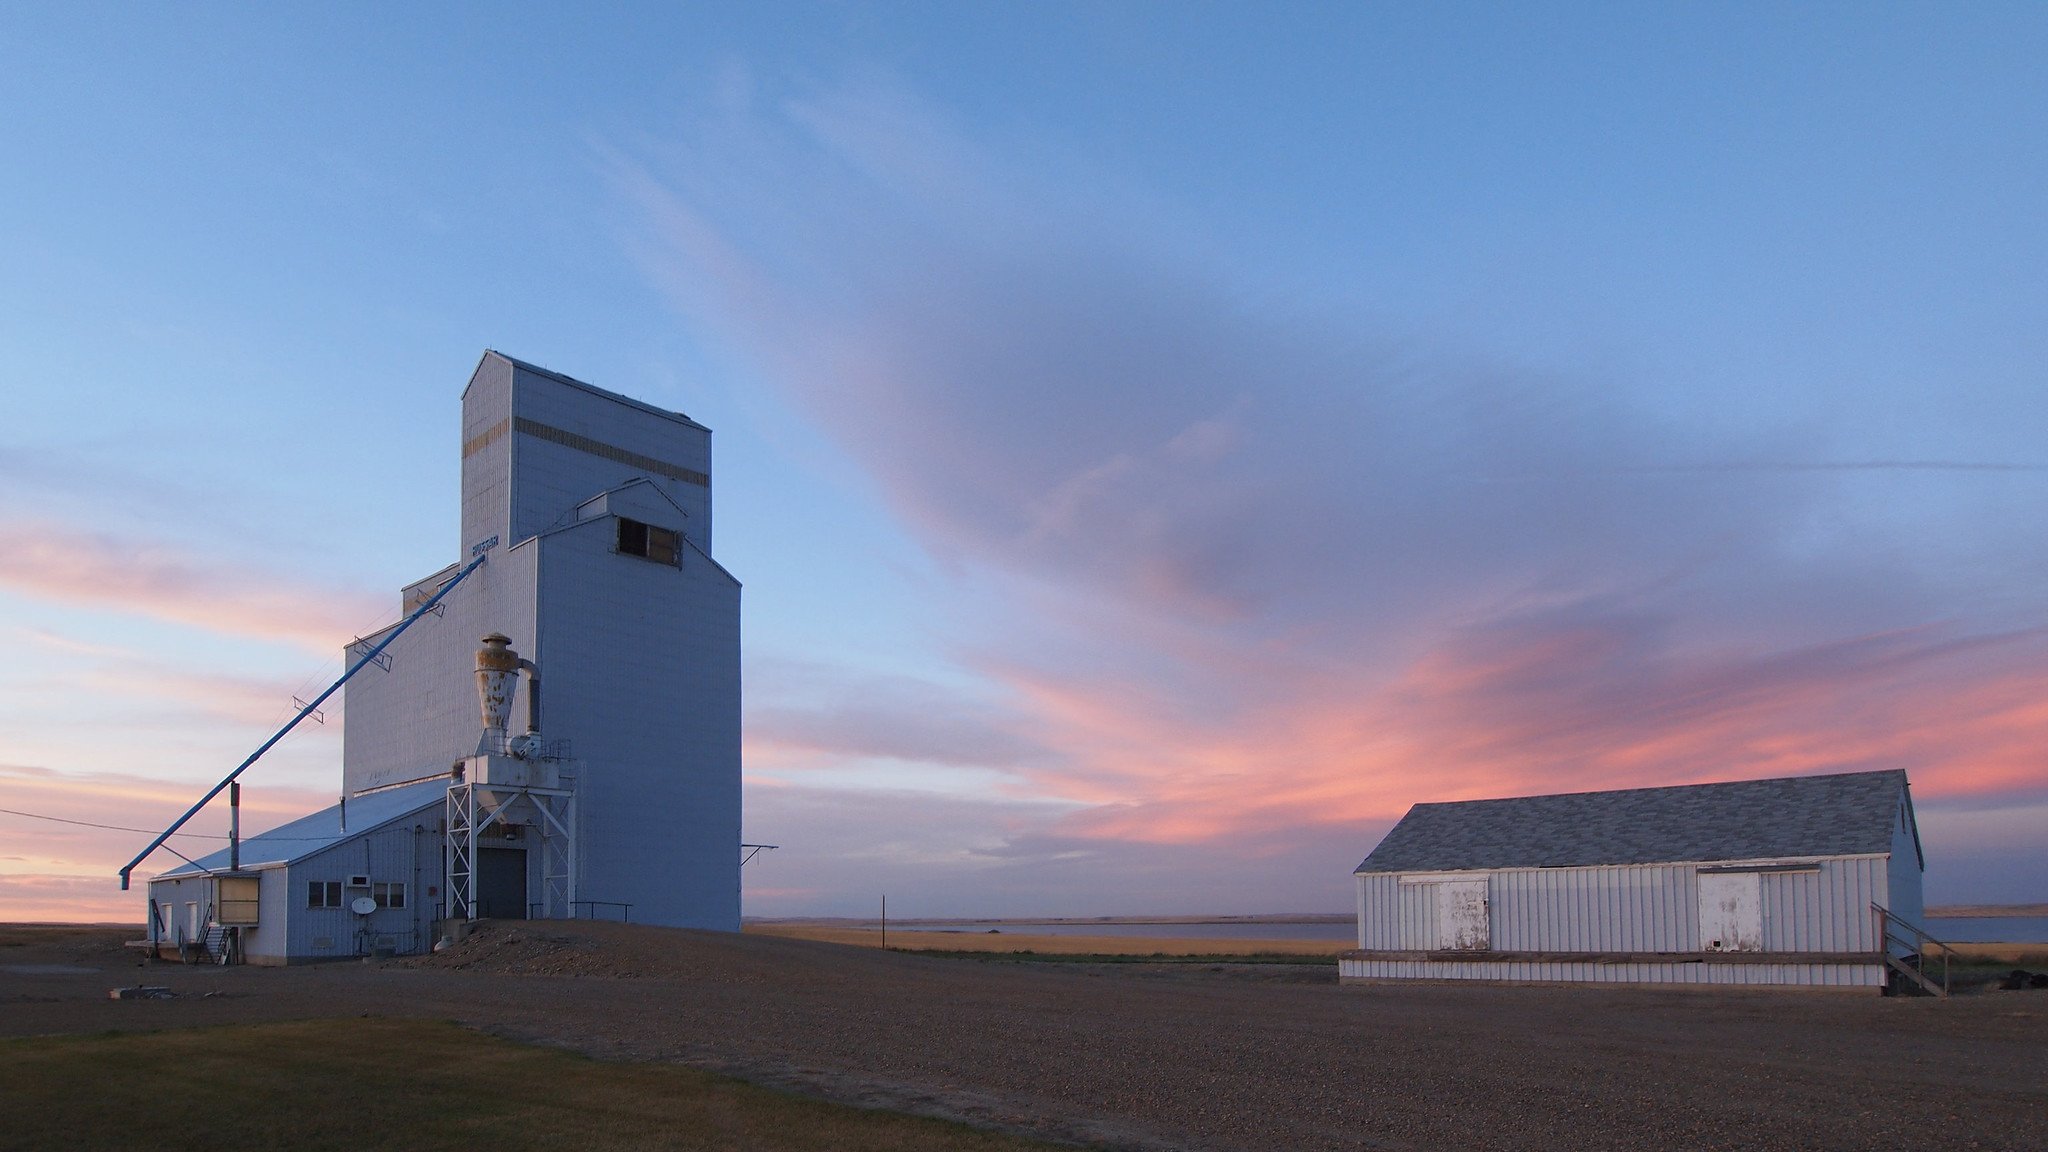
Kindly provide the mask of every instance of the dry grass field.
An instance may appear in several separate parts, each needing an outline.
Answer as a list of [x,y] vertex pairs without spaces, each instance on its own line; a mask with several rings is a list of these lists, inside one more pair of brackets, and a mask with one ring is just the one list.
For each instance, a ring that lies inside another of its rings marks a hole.
[[1959,962],[1978,964],[1992,963],[2033,968],[2048,968],[2048,944],[2034,943],[1972,943],[1964,942],[1941,945]]
[[[1244,939],[1032,934],[1005,929],[998,932],[954,930],[889,929],[886,944],[891,949],[914,951],[996,953],[1031,953],[1037,955],[1159,957],[1271,957],[1332,958],[1351,945],[1345,941],[1288,939]],[[747,925],[748,934],[877,948],[884,944],[880,930],[827,924],[777,923]]]

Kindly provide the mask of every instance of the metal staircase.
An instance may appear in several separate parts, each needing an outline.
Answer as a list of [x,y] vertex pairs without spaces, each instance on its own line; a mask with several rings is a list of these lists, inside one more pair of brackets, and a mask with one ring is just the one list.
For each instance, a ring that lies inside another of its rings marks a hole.
[[[1899,917],[1888,909],[1874,903],[1871,907],[1876,917],[1880,944],[1888,971],[1892,978],[1892,989],[1946,998],[1950,993],[1950,963],[1953,950],[1917,926]],[[1931,963],[1939,956],[1939,976],[1938,981]]]

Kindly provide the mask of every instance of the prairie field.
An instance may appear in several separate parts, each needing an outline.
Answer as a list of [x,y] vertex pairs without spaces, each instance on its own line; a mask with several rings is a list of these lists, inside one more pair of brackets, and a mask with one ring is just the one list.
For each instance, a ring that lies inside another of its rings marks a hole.
[[[958,932],[934,932],[936,950],[887,950],[759,932],[728,934],[617,924],[492,921],[440,954],[275,968],[195,966],[145,960],[122,950],[123,928],[0,929],[0,1037],[0,1147],[587,1148],[1021,1148],[1007,1137],[1119,1150],[1585,1149],[1858,1149],[1929,1143],[1980,1149],[2048,1148],[2048,992],[1979,985],[1950,1000],[1786,991],[1474,986],[1342,986],[1326,957],[1129,956],[1129,949],[1215,949],[1218,941],[1018,935],[1003,947],[1115,948],[1125,954],[967,952]],[[110,989],[160,988],[157,998],[111,999]],[[903,1122],[905,1114],[967,1127]]]
[[1938,945],[1930,953],[1946,950],[1958,963],[2016,965],[2028,967],[2048,967],[2048,943],[1989,943],[1958,942]]
[[[1345,941],[1302,939],[1261,939],[1068,935],[1002,931],[906,929],[888,929],[887,948],[908,951],[998,953],[1031,953],[1041,955],[1143,957],[1270,957],[1331,958],[1352,945]],[[747,934],[876,948],[884,946],[880,929],[829,924],[776,923],[746,925]]]
[[1053,1146],[931,1119],[812,1100],[673,1064],[602,1062],[561,1050],[511,1042],[440,1021],[351,1017],[153,1032],[0,1039],[0,1084],[7,1085],[9,1120],[0,1130],[0,1150],[284,1148],[299,1150],[553,1149],[572,1145],[586,1152],[631,1152],[638,1149],[909,1152],[1024,1152]]

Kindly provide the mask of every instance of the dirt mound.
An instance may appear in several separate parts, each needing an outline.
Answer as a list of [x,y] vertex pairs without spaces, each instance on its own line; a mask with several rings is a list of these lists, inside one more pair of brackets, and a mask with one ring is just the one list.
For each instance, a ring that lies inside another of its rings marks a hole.
[[398,966],[463,970],[503,974],[616,979],[661,978],[753,983],[763,976],[722,944],[738,937],[676,929],[596,922],[544,921],[482,921],[463,939],[433,953],[393,961]]

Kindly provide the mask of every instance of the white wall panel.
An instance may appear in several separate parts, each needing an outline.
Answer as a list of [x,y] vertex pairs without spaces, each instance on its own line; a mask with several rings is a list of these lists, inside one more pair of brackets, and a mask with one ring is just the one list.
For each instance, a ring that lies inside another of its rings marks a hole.
[[[1699,952],[1698,864],[1657,864],[1592,868],[1507,869],[1488,872],[1493,950],[1503,951],[1596,952]],[[1821,860],[1813,871],[1764,873],[1760,880],[1766,951],[1838,952],[1875,951],[1878,946],[1869,905],[1884,894],[1886,861],[1874,856]],[[1435,947],[1435,883],[1400,883],[1397,874],[1358,874],[1359,946],[1367,950],[1421,950]]]
[[1525,983],[1670,984],[1772,987],[1825,987],[1881,989],[1885,981],[1881,963],[1811,963],[1759,964],[1637,962],[1633,963],[1501,961],[1432,961],[1357,959],[1340,959],[1341,981],[1424,980]]

